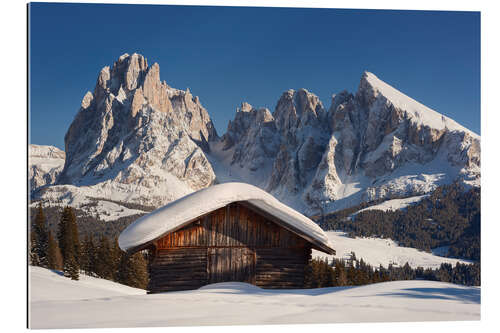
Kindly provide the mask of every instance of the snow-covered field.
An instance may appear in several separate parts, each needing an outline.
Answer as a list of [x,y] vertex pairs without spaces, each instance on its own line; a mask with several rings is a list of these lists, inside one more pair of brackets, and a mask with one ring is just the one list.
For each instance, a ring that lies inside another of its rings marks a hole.
[[209,325],[313,323],[415,321],[480,320],[480,288],[459,286],[447,283],[428,281],[404,281],[388,282],[358,287],[344,287],[303,290],[265,290],[243,283],[225,283],[206,286],[198,290],[149,295],[143,291],[100,279],[85,277],[80,281],[72,281],[46,269],[30,266],[31,279],[30,322],[32,328],[76,328],[154,326],[186,326]]
[[127,295],[139,295],[147,293],[144,290],[130,287],[107,280],[84,275],[80,275],[80,280],[75,281],[65,277],[59,272],[52,271],[45,268],[30,266],[30,302],[49,301],[76,300],[84,298],[92,298],[107,297]]
[[354,238],[347,237],[346,233],[338,231],[327,231],[326,233],[329,239],[330,243],[336,251],[336,256],[331,256],[319,251],[313,250],[312,257],[327,257],[331,259],[333,257],[348,259],[351,252],[355,252],[357,258],[362,259],[367,263],[376,267],[380,265],[386,267],[390,264],[401,266],[408,262],[411,267],[438,268],[443,263],[449,263],[454,266],[456,262],[465,263],[471,263],[468,260],[460,259],[447,258],[413,248],[398,246],[398,244],[391,239],[371,238],[362,238],[358,237]]

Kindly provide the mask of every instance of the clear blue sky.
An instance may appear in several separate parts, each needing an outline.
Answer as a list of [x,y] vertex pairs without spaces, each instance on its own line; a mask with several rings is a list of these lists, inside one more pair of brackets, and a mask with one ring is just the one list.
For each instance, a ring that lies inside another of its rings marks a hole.
[[326,108],[330,107],[331,95],[345,89],[355,93],[363,70],[367,70],[422,103],[456,120],[476,133],[480,133],[480,13],[474,12],[387,11],[318,9],[118,5],[66,4],[51,4],[33,3],[30,10],[31,16],[31,67],[31,143],[53,145],[64,149],[64,136],[79,107],[85,91],[93,91],[99,71],[103,66],[110,65],[123,53],[141,53],[152,63],[159,62],[161,79],[173,87],[183,89],[190,88],[209,112],[220,136],[225,132],[228,121],[233,118],[236,107],[244,100],[257,107],[266,107],[273,111],[279,96],[287,89],[305,88],[319,96]]

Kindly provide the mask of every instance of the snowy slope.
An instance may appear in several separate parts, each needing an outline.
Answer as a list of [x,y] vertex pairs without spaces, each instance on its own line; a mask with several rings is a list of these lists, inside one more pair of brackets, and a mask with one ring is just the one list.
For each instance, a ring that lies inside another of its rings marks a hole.
[[318,251],[313,250],[312,258],[318,257],[322,258],[326,257],[330,258],[334,257],[339,258],[350,259],[350,252],[355,252],[357,258],[362,259],[367,263],[375,267],[381,265],[386,267],[390,264],[401,266],[407,262],[413,268],[419,267],[428,268],[438,268],[443,263],[449,263],[454,266],[456,262],[465,263],[469,263],[472,261],[461,259],[457,259],[441,257],[437,255],[418,250],[413,248],[398,246],[398,244],[391,239],[371,238],[362,238],[358,237],[354,238],[347,237],[345,232],[331,231],[327,231],[326,233],[333,247],[336,251],[336,256],[330,256]]
[[372,210],[379,210],[387,212],[388,211],[393,211],[403,209],[413,204],[417,203],[428,195],[423,195],[421,196],[417,196],[400,199],[394,199],[388,200],[376,205],[370,206],[360,210],[350,216],[354,216],[362,212]]
[[369,72],[365,72],[366,78],[367,80],[376,91],[376,94],[382,95],[396,107],[406,112],[411,114],[411,119],[414,121],[432,128],[441,130],[444,129],[467,132],[477,138],[480,136],[462,126],[453,120],[431,109],[408,96],[381,80],[375,75]]
[[77,300],[127,295],[137,295],[146,294],[145,290],[130,287],[107,280],[84,275],[80,275],[80,280],[76,281],[70,279],[62,276],[60,272],[53,271],[40,267],[29,266],[29,282],[31,287],[30,292],[30,302],[34,302],[70,300]]
[[[220,325],[358,322],[480,320],[480,288],[459,286],[447,283],[428,281],[396,281],[357,287],[344,287],[301,290],[265,290],[248,284],[232,282],[205,286],[198,290],[147,295],[142,291],[106,289],[99,281],[66,283],[61,281],[55,282],[50,271],[38,269],[30,287],[38,297],[30,300],[30,327],[35,328],[76,328]],[[39,290],[51,290],[42,294]]]
[[[127,197],[137,195],[138,191],[127,194],[121,189],[115,191],[117,185],[109,183],[92,186],[54,185],[47,189],[42,189],[37,193],[43,193],[42,201],[44,205],[62,207],[68,205],[75,208],[83,210],[89,215],[104,221],[113,221],[122,217],[140,214],[146,214],[147,212],[137,209],[131,209],[120,204],[109,201],[128,202]],[[36,207],[39,202],[32,202],[29,207]]]

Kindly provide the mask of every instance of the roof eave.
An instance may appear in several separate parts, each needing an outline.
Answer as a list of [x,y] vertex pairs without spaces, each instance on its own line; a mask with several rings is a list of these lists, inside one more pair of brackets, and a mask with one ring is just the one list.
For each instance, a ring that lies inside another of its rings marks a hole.
[[[328,245],[306,234],[297,228],[281,220],[273,215],[249,202],[250,201],[236,201],[231,203],[237,202],[253,210],[257,213],[267,218],[282,227],[299,236],[303,238],[310,243],[311,243],[313,248],[320,251],[331,255],[335,255],[336,251]],[[139,245],[127,249],[124,251],[128,254],[132,254],[139,251],[146,249],[153,245],[155,241],[192,223],[210,214],[210,212],[192,219],[182,224],[171,230],[169,230],[149,241]]]

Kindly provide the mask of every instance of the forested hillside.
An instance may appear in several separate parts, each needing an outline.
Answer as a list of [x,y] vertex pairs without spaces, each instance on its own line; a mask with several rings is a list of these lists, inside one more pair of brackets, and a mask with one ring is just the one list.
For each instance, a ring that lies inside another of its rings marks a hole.
[[480,261],[480,188],[473,188],[466,191],[460,184],[453,184],[439,187],[427,197],[419,202],[404,209],[393,211],[367,210],[357,213],[361,209],[366,208],[367,204],[360,205],[325,216],[321,224],[328,230],[342,230],[347,232],[352,236],[391,238],[403,246],[412,247],[427,251],[439,247],[449,247],[444,255],[451,257],[457,257]]
[[[88,216],[82,216],[78,217],[73,208],[67,206],[47,214],[40,203],[30,223],[29,252],[29,265],[62,271],[63,275],[74,280],[79,280],[80,274],[84,273],[89,276],[97,277],[121,283],[133,287],[145,289],[148,283],[147,260],[144,253],[138,252],[132,255],[122,252],[118,246],[117,237],[107,236],[108,232],[112,234],[120,231],[120,225],[109,224],[93,220]],[[79,232],[79,224],[87,228],[90,220],[111,227],[98,236],[93,236],[96,230],[86,233],[85,229]]]
[[389,281],[408,280],[420,279],[425,280],[447,282],[470,286],[481,286],[480,263],[468,264],[463,264],[457,263],[454,267],[450,264],[444,263],[437,269],[425,269],[421,267],[413,268],[407,263],[400,267],[390,265],[386,269],[382,266],[374,267],[367,263],[362,259],[357,259],[354,251],[348,260],[334,258],[331,262],[321,259],[312,259],[310,263],[307,267],[305,279],[304,288],[315,288],[362,285]]
[[[90,235],[96,239],[105,236],[114,239],[131,223],[144,214],[139,214],[121,217],[115,220],[106,221],[94,215],[89,214],[83,209],[73,208],[76,216],[79,234],[82,238],[87,235]],[[62,212],[62,208],[57,206],[44,206],[43,209],[47,219],[47,228],[54,233],[57,233],[57,228],[60,218]],[[140,209],[146,212],[153,211],[153,207],[142,206],[133,204],[120,202],[120,204],[128,208],[135,209]],[[30,207],[30,215],[33,219],[37,212],[37,207]]]

